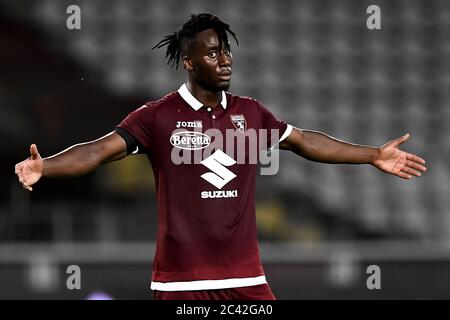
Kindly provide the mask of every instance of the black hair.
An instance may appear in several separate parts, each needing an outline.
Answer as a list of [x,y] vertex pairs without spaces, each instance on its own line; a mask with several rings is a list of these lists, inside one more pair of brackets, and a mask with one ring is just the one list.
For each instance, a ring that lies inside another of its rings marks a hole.
[[230,29],[230,25],[220,20],[217,16],[207,13],[196,14],[191,15],[191,18],[187,21],[176,31],[166,36],[151,49],[160,48],[167,46],[166,54],[167,64],[173,68],[174,64],[178,70],[180,60],[187,49],[188,42],[193,39],[194,39],[196,34],[205,30],[210,29],[215,30],[219,38],[219,41],[229,47],[229,43],[227,33],[229,33],[235,40],[238,46],[237,35]]

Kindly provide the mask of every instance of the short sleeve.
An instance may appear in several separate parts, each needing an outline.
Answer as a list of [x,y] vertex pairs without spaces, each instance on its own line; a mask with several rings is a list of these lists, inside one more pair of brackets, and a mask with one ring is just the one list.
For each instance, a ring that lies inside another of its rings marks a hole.
[[153,133],[152,129],[154,121],[154,113],[149,105],[144,105],[136,110],[130,113],[116,128],[120,128],[125,130],[135,138],[143,148],[147,151],[151,150],[152,145]]
[[292,130],[292,126],[288,124],[284,121],[276,118],[264,105],[259,102],[257,102],[262,121],[262,129],[267,129],[267,148],[272,147],[287,138]]

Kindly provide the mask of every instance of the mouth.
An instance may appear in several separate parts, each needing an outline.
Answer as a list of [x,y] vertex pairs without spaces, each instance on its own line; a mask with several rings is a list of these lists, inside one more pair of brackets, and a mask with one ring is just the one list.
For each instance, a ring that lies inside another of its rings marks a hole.
[[231,71],[227,71],[225,72],[219,73],[218,75],[220,79],[227,81],[231,79],[231,75],[232,73]]

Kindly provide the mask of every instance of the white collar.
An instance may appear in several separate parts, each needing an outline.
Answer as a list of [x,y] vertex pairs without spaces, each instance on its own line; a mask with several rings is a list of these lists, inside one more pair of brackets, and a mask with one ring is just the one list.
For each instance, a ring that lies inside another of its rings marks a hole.
[[[186,84],[184,84],[179,88],[178,92],[185,101],[196,111],[197,111],[204,105],[194,97],[189,91]],[[227,105],[227,101],[225,92],[223,90],[222,92],[222,100],[220,104],[221,104],[224,109],[226,109]]]

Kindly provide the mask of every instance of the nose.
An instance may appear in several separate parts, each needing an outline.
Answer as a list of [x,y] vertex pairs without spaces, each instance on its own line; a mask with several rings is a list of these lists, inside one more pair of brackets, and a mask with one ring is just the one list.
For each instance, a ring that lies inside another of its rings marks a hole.
[[222,51],[220,54],[219,65],[222,67],[227,67],[231,66],[231,56],[229,56]]

